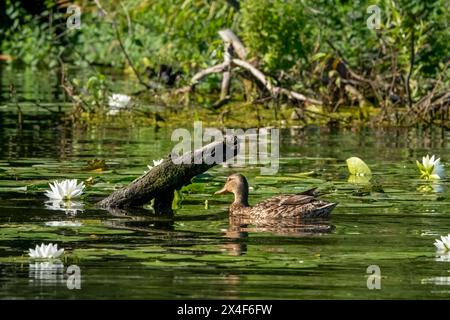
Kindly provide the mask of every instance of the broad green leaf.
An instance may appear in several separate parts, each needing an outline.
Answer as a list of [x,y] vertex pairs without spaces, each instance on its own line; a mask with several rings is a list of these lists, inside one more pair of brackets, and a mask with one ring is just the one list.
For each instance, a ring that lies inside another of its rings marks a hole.
[[346,161],[350,174],[355,175],[371,175],[371,171],[370,169],[364,161],[357,157],[351,157],[346,160]]

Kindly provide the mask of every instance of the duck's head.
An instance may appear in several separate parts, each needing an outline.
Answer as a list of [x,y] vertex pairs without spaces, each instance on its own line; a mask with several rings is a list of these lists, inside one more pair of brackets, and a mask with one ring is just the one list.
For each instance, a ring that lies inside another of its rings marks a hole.
[[248,192],[249,188],[248,183],[246,179],[243,175],[239,174],[233,174],[228,177],[226,182],[223,188],[214,194],[219,195],[224,194],[228,192],[233,193],[235,198],[234,202],[237,203],[248,206]]

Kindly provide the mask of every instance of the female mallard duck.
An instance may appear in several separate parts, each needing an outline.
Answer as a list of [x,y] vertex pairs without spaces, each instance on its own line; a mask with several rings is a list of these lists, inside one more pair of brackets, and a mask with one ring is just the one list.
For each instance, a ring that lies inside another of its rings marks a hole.
[[246,178],[240,174],[234,174],[229,176],[223,188],[214,194],[223,194],[229,192],[234,193],[234,201],[230,207],[230,214],[243,215],[247,215],[252,218],[261,219],[273,218],[294,217],[310,218],[311,217],[327,217],[337,204],[320,200],[315,197],[315,188],[297,194],[289,195],[279,195],[268,199],[252,207],[248,204],[248,192],[249,188]]

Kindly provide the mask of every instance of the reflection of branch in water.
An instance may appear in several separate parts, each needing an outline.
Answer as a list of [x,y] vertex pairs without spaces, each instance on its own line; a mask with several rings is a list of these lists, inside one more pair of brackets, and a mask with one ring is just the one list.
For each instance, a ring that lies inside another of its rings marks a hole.
[[109,226],[120,229],[129,230],[140,232],[146,232],[159,230],[164,231],[174,231],[174,223],[173,216],[163,216],[155,214],[143,208],[135,208],[126,210],[118,208],[107,208],[106,210],[112,215],[121,219],[108,219],[105,223]]

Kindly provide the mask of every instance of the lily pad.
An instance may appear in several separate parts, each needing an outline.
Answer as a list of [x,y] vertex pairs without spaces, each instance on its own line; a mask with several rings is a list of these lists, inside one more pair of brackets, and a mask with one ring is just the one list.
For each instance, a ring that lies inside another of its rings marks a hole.
[[364,161],[357,157],[351,157],[346,160],[346,161],[348,168],[350,174],[364,176],[371,175],[371,171],[370,169]]

